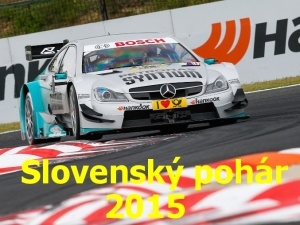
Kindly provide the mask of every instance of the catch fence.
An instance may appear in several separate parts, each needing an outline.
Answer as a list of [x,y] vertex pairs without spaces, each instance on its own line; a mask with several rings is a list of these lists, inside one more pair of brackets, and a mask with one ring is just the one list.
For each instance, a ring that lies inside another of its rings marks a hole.
[[135,15],[183,7],[200,4],[217,1],[220,0],[0,0],[0,38],[13,36],[48,30],[83,24],[118,18]]

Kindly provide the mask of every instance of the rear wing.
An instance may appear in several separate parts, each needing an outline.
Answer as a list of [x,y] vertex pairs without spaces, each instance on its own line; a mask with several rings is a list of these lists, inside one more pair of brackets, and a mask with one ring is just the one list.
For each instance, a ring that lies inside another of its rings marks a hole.
[[52,44],[40,45],[33,46],[29,45],[25,46],[25,50],[26,58],[27,61],[32,61],[33,59],[52,58],[63,46],[69,42],[68,40],[64,40],[63,43],[56,43]]

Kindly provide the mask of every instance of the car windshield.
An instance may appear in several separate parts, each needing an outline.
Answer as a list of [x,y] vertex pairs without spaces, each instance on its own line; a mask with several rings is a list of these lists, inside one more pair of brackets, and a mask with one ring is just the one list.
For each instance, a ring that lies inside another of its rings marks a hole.
[[[94,47],[95,51],[85,51],[83,58],[83,72],[87,73],[119,68],[141,66],[163,64],[195,62],[199,61],[191,54],[181,45],[178,43],[161,43],[159,44],[138,45],[110,48],[108,44],[96,45]],[[98,51],[97,48],[102,48]]]

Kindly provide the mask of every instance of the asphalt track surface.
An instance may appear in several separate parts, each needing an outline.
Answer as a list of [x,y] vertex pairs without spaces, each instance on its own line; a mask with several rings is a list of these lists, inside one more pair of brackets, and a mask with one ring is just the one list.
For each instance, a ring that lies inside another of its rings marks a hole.
[[[136,147],[131,149],[93,157],[66,162],[65,165],[77,165],[79,169],[81,165],[88,165],[92,166],[101,164],[109,168],[110,165],[126,165],[131,168],[134,165],[147,163],[148,158],[154,158],[156,165],[170,165],[175,156],[181,156],[179,163],[187,167],[213,162],[229,158],[234,158],[243,155],[262,152],[272,150],[280,150],[297,147],[300,147],[300,86],[248,94],[249,105],[245,112],[251,116],[250,120],[241,121],[235,124],[217,127],[210,127],[205,124],[190,126],[186,132],[181,134],[177,138],[151,145]],[[51,184],[45,185],[40,183],[33,185],[26,185],[21,183],[21,177],[23,174],[21,171],[0,176],[0,215],[5,215],[11,213],[49,204],[55,204],[75,194],[99,186],[87,181],[82,185],[76,185],[73,180],[64,185]],[[0,135],[0,148],[27,145],[27,142],[21,141],[19,131]],[[161,135],[158,131],[152,131],[146,132],[112,135],[106,135],[99,141],[104,141],[112,139],[118,140],[128,138],[143,137]],[[70,140],[70,138],[62,140]]]

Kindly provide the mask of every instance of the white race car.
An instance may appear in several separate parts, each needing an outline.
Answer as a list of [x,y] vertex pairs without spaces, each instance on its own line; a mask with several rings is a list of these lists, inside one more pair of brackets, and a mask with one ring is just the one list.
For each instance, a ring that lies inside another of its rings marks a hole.
[[249,104],[240,83],[238,73],[234,65],[230,63],[216,63],[216,59],[202,59],[191,50],[171,36],[157,33],[139,33],[135,34],[126,34],[110,35],[55,44],[32,46],[26,46],[26,56],[28,60],[43,58],[52,58],[45,71],[34,80],[23,85],[20,97],[20,110],[21,132],[23,140],[26,136],[30,144],[40,143],[48,139],[57,140],[61,137],[72,134],[76,139],[85,138],[101,138],[101,134],[119,131],[157,129],[166,132],[184,131],[190,123],[207,122],[212,125],[236,122],[239,119],[248,118],[243,109]]

